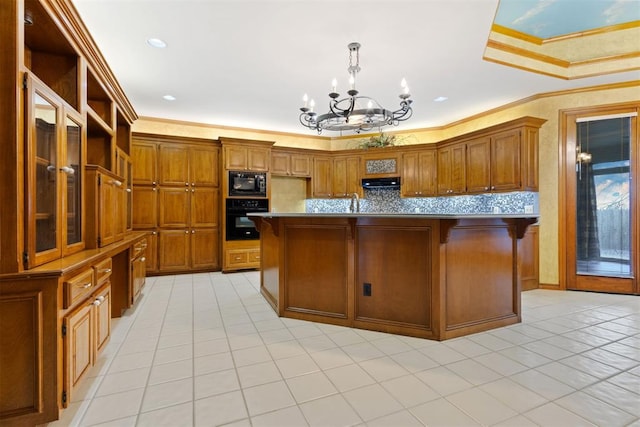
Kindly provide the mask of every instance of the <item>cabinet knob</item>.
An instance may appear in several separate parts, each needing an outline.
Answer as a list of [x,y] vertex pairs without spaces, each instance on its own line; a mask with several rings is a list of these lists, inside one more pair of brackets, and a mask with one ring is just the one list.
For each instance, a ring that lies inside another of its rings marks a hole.
[[494,190],[495,190],[495,186],[491,186],[491,189]]
[[150,233],[153,235],[156,235],[158,233],[154,231]]
[[489,188],[490,187],[486,186],[485,185],[484,190],[489,190]]
[[156,188],[152,188],[152,191],[156,192],[158,190]]
[[195,234],[195,230],[191,230],[191,234]]
[[156,181],[153,181],[152,184],[153,185],[155,186],[157,184]]
[[194,187],[195,185],[194,181],[193,183],[192,181],[191,186]]
[[195,189],[191,189],[191,192],[194,193],[195,191]]
[[112,272],[112,269],[110,268],[105,269],[101,270],[101,273],[103,273],[107,274]]
[[186,190],[185,188],[185,192],[188,192],[189,191],[188,187]]
[[93,301],[92,304],[93,306],[97,306],[101,305],[102,302],[97,299]]
[[189,186],[189,183],[187,182],[185,182],[185,186]]
[[140,260],[141,262],[145,262],[146,261],[146,257],[141,257]]
[[69,175],[73,175],[75,172],[75,171],[72,167],[68,166],[64,166],[60,168],[60,172],[61,171]]

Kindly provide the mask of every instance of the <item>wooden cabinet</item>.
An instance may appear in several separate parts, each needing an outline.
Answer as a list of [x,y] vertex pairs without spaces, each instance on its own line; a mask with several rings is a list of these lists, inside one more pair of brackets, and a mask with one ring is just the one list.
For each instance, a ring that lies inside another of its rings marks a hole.
[[146,251],[148,247],[147,238],[134,244],[132,248],[130,261],[131,275],[131,288],[130,292],[131,298],[131,304],[134,304],[139,297],[142,289],[144,287],[146,278]]
[[118,176],[105,170],[99,166],[89,165],[86,169],[87,180],[86,201],[88,223],[86,231],[87,237],[86,246],[90,248],[103,247],[122,239],[126,230],[126,190],[125,185]]
[[360,158],[357,156],[340,156],[336,157],[326,156],[315,156],[311,184],[313,198],[341,198],[348,197],[354,193],[362,195],[362,189],[360,179]]
[[522,188],[521,163],[521,139],[519,130],[509,130],[498,134],[467,141],[466,171],[467,193],[473,193],[495,191],[510,191]]
[[31,202],[26,204],[26,255],[23,268],[30,268],[84,249],[82,206],[82,185],[84,170],[84,142],[82,136],[84,129],[84,121],[80,115],[66,104],[62,98],[31,75],[26,77],[27,111],[26,119],[27,139],[25,158],[26,182],[25,197]]
[[272,175],[299,177],[311,177],[312,160],[310,154],[303,154],[295,152],[281,151],[272,150],[271,157],[271,166],[270,171]]
[[269,171],[270,161],[270,150],[266,148],[250,146],[248,147],[234,145],[224,147],[225,168],[226,170],[251,171]]
[[154,168],[149,160],[148,170],[157,170],[157,180],[145,179],[144,184],[134,185],[134,198],[133,223],[136,230],[148,230],[152,235],[149,239],[147,253],[147,272],[154,273],[188,271],[195,269],[202,270],[220,269],[219,239],[220,219],[220,176],[219,171],[220,149],[214,142],[198,139],[139,134],[134,134],[134,145],[144,158],[154,158],[151,153],[155,153],[156,164]]
[[466,191],[465,162],[465,144],[453,144],[437,148],[438,165],[437,169],[438,183],[438,194],[445,195],[461,194]]
[[144,185],[156,185],[158,180],[157,175],[157,144],[150,142],[143,142],[134,138],[131,150],[131,158],[133,166],[133,172],[132,176],[133,184]]
[[352,156],[344,157],[340,156],[333,159],[332,172],[332,197],[337,198],[342,198],[349,197],[355,193],[361,196],[363,191],[360,179],[360,158],[357,156]]
[[225,252],[224,266],[223,270],[235,270],[256,268],[260,267],[261,254],[259,244],[251,241],[230,241]]
[[313,171],[311,181],[311,198],[330,198],[333,192],[332,185],[333,187],[332,178],[332,158],[329,156],[315,156],[313,160]]
[[63,376],[65,394],[63,399],[64,408],[73,398],[78,386],[96,360],[98,355],[110,338],[111,324],[111,312],[110,301],[111,285],[107,280],[91,297],[87,299],[63,318],[62,325],[64,372]]
[[403,154],[402,161],[402,168],[401,195],[404,197],[420,197],[433,196],[437,195],[437,152],[435,148],[416,152],[408,152]]

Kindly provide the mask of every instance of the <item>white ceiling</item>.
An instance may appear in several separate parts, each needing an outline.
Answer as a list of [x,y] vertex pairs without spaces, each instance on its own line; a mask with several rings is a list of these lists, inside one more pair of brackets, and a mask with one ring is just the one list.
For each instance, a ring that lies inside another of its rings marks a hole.
[[[481,60],[499,0],[398,0],[376,1],[354,0],[72,0],[139,116],[308,134],[317,134],[300,126],[298,116],[304,92],[315,99],[318,113],[326,111],[332,77],[338,78],[338,92],[346,93],[349,42],[357,41],[362,44],[357,85],[361,94],[373,97],[389,110],[398,108],[401,78],[406,78],[412,93],[414,115],[398,129],[413,129],[443,125],[535,94],[573,88],[640,79],[640,71],[613,74],[570,81],[545,76]],[[163,39],[169,45],[164,49],[154,49],[145,42],[152,37]],[[162,97],[167,94],[175,95],[176,101],[165,101]],[[445,102],[432,102],[438,96],[449,97]]]

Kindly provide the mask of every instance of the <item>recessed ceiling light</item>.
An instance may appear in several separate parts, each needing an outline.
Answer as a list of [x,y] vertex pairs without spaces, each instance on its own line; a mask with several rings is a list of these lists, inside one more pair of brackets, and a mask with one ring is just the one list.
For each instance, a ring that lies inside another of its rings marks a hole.
[[173,101],[177,99],[174,96],[170,95],[164,95],[163,98],[164,99],[168,101]]
[[167,46],[166,42],[160,39],[156,38],[149,38],[147,41],[148,44],[153,47],[158,48],[166,48]]
[[449,98],[444,96],[443,96],[439,96],[433,99],[434,102],[442,102],[447,100]]

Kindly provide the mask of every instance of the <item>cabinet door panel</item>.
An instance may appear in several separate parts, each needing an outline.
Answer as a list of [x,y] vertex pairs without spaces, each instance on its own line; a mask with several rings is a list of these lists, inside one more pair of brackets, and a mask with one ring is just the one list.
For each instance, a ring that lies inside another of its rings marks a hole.
[[346,196],[356,193],[361,197],[363,191],[360,179],[360,157],[350,157],[346,159]]
[[133,186],[133,193],[134,206],[133,213],[133,227],[136,229],[143,229],[154,228],[158,226],[158,210],[157,199],[158,192],[156,188],[141,186]]
[[466,173],[467,192],[486,192],[491,190],[491,176],[492,172],[491,163],[491,144],[489,138],[481,138],[481,139],[467,142]]
[[152,143],[135,142],[131,147],[132,173],[134,184],[153,185],[157,183],[157,174],[156,170],[157,158],[157,145]]
[[433,196],[437,194],[437,157],[436,150],[428,150],[428,151],[420,153],[419,158],[419,191],[421,196]]
[[312,197],[321,198],[326,198],[331,197],[332,191],[332,180],[331,176],[332,170],[332,160],[328,157],[316,157],[314,160],[314,167],[312,179]]
[[63,319],[63,324],[66,329],[66,335],[64,336],[65,368],[65,389],[67,392],[67,402],[71,401],[76,388],[86,372],[87,372],[93,363],[94,349],[92,338],[92,324],[93,306],[88,303],[82,306],[71,314]]
[[189,181],[188,171],[189,151],[185,147],[172,144],[161,144],[159,148],[159,181],[161,185],[180,186],[185,186]]
[[191,189],[191,218],[190,227],[218,227],[219,215],[218,213],[219,209],[219,190],[215,188],[198,187]]
[[186,270],[190,268],[190,255],[189,251],[190,233],[188,230],[161,230],[159,233],[159,271]]
[[158,272],[158,235],[156,231],[152,231],[147,237],[147,247],[145,253],[146,260],[145,263],[145,272]]
[[259,148],[247,147],[248,155],[248,169],[252,171],[268,171],[270,164],[270,150]]
[[219,184],[218,161],[219,155],[219,149],[214,147],[190,147],[189,168],[190,184],[195,187],[202,186],[212,186],[217,187]]
[[107,343],[110,337],[111,327],[111,289],[110,282],[107,282],[107,286],[102,289],[96,296],[99,302],[94,308],[95,314],[95,334],[96,356],[99,354]]
[[499,190],[508,190],[520,188],[520,131],[510,131],[491,137],[491,161],[492,167],[491,171],[492,189]]
[[118,188],[115,184],[115,180],[102,174],[101,182],[99,189],[99,204],[100,226],[99,239],[100,237],[100,247],[113,243],[116,239],[118,224],[118,219],[120,215],[117,208],[119,203],[118,192]]
[[458,194],[466,192],[466,163],[465,158],[466,148],[464,144],[460,144],[452,147],[451,182],[451,187],[454,193]]
[[290,163],[290,172],[292,176],[308,177],[311,176],[311,161],[310,156],[307,155],[291,154]]
[[219,268],[219,232],[217,228],[213,229],[192,229],[191,236],[192,267],[197,269],[202,268]]
[[245,170],[248,168],[247,157],[247,152],[246,148],[237,146],[225,146],[224,149],[225,169],[230,170]]
[[275,152],[271,154],[271,175],[282,175],[286,176],[291,174],[290,165],[291,159],[291,155],[288,153],[283,153]]
[[401,184],[402,192],[402,196],[407,197],[419,196],[420,186],[420,176],[419,153],[406,153],[403,155],[402,168],[402,180]]
[[332,185],[332,197],[346,197],[347,193],[347,163],[346,158],[338,158],[333,160],[333,166],[331,171]]
[[189,203],[191,191],[187,188],[159,188],[159,204],[160,208],[159,217],[159,227],[165,227],[187,228],[189,219]]

